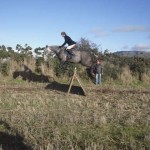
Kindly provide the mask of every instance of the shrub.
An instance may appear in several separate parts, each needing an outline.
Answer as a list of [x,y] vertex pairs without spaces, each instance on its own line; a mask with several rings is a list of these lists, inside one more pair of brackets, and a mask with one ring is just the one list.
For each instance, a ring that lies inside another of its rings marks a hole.
[[9,75],[9,63],[7,62],[5,62],[1,64],[0,68],[2,75],[7,76]]
[[44,58],[42,57],[38,57],[36,60],[36,65],[37,67],[41,65],[43,62],[44,64]]
[[42,57],[38,57],[36,60],[35,65],[36,69],[35,67],[35,72],[40,73],[42,73],[41,65],[44,64],[44,58]]
[[113,79],[114,80],[118,79],[118,77],[121,73],[122,72],[122,68],[117,67],[119,66],[111,65],[110,63],[106,63],[103,68],[104,68],[103,71],[104,69],[103,73],[104,71],[104,77],[103,75],[104,79],[107,79],[108,77]]

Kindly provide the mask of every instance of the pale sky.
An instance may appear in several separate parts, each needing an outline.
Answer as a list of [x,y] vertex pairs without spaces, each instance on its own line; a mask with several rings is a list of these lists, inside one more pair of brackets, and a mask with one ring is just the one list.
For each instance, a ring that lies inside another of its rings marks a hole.
[[65,41],[60,35],[61,31],[65,31],[73,40],[78,42],[80,38],[84,38],[88,39],[97,45],[101,45],[100,49],[103,50],[107,49],[111,51],[111,52],[125,50],[139,50],[150,51],[150,0],[73,0],[75,1],[69,0],[0,0],[0,45],[11,46],[15,48],[16,44],[21,44],[23,47],[26,43],[34,48],[39,47],[43,47],[46,45],[60,45]]

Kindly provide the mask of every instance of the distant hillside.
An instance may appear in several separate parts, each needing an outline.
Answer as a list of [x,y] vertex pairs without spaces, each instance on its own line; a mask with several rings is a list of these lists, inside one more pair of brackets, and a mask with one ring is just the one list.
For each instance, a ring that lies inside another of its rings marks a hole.
[[150,58],[150,51],[119,51],[112,53],[119,56],[132,57],[136,56],[139,57]]

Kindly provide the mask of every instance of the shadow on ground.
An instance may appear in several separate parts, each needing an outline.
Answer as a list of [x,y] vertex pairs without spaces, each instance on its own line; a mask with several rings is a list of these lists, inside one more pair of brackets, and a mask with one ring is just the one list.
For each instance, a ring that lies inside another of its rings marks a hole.
[[[4,121],[0,121],[0,150],[2,147],[2,150],[32,150],[32,148],[24,144],[24,138],[20,135],[14,130],[5,122]],[[11,134],[12,132],[13,134],[13,135]]]
[[[69,88],[69,84],[62,84],[55,81],[51,83],[46,86],[45,89],[48,89],[60,91],[66,93],[67,93]],[[80,86],[76,86],[72,85],[70,92],[72,94],[83,95],[84,96],[85,95],[81,87]]]
[[13,78],[15,79],[20,76],[20,78],[21,76],[23,80],[31,82],[31,81],[34,82],[43,82],[41,83],[45,82],[49,82],[49,77],[42,74],[39,75],[34,73],[28,66],[24,65],[23,64],[24,68],[24,71],[17,71],[13,72]]

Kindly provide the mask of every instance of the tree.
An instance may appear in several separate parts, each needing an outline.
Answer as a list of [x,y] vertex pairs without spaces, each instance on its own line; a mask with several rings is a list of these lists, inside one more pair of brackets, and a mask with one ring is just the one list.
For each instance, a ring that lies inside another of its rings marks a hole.
[[101,53],[99,51],[99,46],[92,42],[87,39],[83,38],[82,37],[78,43],[78,46],[80,50],[88,51],[92,56],[93,60],[95,60],[95,58],[100,58],[101,57]]
[[12,51],[12,47],[7,47],[8,52],[9,51]]
[[24,47],[22,53],[23,51],[23,53],[28,55],[32,54],[31,49],[32,51],[32,47],[27,44],[25,44],[25,49]]
[[6,49],[5,45],[2,45],[1,48],[1,50],[6,51]]
[[0,47],[0,58],[8,58],[9,56],[8,52],[7,51],[5,46],[3,45],[1,46]]
[[16,50],[19,52],[21,52],[23,48],[20,44],[17,44],[16,46]]
[[94,43],[93,43],[87,39],[83,38],[82,37],[78,43],[79,48],[82,50],[88,51],[95,54],[98,54],[98,45],[97,45]]
[[24,47],[23,47],[19,44],[16,45],[16,50],[22,54],[24,54],[26,56],[31,56],[32,54],[32,47],[27,44],[26,43]]
[[104,56],[110,56],[111,53],[110,53],[108,49],[107,49],[105,50],[104,51]]
[[39,48],[35,48],[34,51],[35,52],[37,56],[43,56],[44,50],[44,48],[38,47]]

